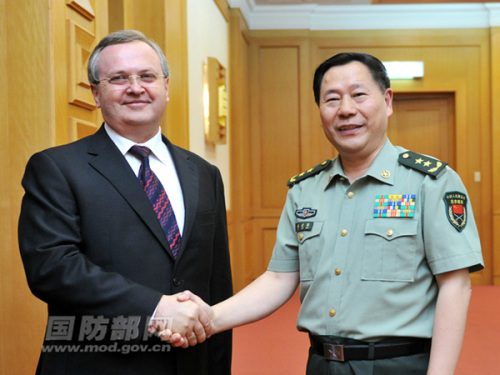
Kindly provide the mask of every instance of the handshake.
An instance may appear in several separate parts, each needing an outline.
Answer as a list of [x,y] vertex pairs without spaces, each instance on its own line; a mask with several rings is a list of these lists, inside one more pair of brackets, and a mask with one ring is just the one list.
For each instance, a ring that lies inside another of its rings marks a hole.
[[215,333],[214,320],[214,314],[212,308],[199,297],[188,291],[169,296],[163,295],[158,305],[154,316],[149,323],[149,333],[158,333],[159,338],[175,347],[181,347],[186,348],[203,342],[213,334]]

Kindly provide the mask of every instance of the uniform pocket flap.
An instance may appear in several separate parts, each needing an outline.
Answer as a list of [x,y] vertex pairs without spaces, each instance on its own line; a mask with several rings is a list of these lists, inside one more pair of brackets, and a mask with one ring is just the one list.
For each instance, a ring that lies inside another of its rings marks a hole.
[[403,219],[392,218],[388,219],[382,219],[378,218],[376,219],[368,220],[365,225],[365,235],[376,235],[384,238],[389,241],[402,237],[407,236],[415,236],[417,233],[418,222],[419,221],[405,218]]
[[309,239],[318,236],[321,232],[324,222],[322,221],[310,221],[306,222],[300,222],[296,223],[297,238],[300,244]]

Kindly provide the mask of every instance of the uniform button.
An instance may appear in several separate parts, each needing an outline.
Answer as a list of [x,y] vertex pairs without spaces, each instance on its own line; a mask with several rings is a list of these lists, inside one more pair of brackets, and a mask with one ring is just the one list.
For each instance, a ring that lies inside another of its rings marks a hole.
[[301,240],[305,237],[304,236],[301,232],[298,236],[298,239]]
[[348,234],[347,230],[343,229],[341,232],[342,237],[343,236],[346,236]]
[[388,229],[386,233],[388,237],[392,237],[394,232],[393,231],[392,229]]
[[340,275],[341,273],[341,271],[338,267],[337,269],[336,267],[335,272],[336,275]]
[[177,287],[181,285],[181,281],[175,278],[173,280],[173,285]]
[[330,309],[329,314],[332,318],[334,316],[336,315],[336,311],[334,309]]
[[348,196],[351,200],[353,198],[355,194],[353,192],[349,192],[348,195]]

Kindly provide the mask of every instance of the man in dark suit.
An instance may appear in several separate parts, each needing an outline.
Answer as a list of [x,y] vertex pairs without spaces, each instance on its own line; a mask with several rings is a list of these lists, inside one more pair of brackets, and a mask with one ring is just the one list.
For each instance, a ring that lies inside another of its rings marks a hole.
[[[212,328],[206,312],[193,301],[179,302],[177,296],[188,289],[209,304],[216,304],[232,295],[223,183],[218,169],[194,154],[171,144],[161,133],[160,124],[168,99],[169,73],[166,58],[159,47],[138,31],[121,31],[106,36],[97,46],[89,60],[89,79],[97,107],[101,109],[105,122],[96,134],[68,145],[52,148],[35,154],[28,163],[22,184],[25,190],[19,223],[19,242],[28,282],[33,294],[48,304],[49,319],[37,373],[54,375],[65,374],[128,374],[223,375],[231,372],[231,332],[210,336]],[[161,332],[179,332],[185,339],[185,348],[173,348],[161,339]],[[157,203],[149,200],[152,184],[167,202],[162,210],[156,210]],[[147,153],[145,159],[131,147],[138,146]],[[156,182],[140,180],[145,174]],[[165,220],[164,211],[171,212]]]

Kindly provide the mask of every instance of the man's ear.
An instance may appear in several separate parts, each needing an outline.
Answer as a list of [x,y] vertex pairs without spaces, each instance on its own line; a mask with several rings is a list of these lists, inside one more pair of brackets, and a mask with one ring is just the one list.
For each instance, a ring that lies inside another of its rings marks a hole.
[[92,84],[91,83],[91,88],[92,94],[96,103],[96,108],[100,108],[100,103],[98,93],[98,89],[99,89],[98,85]]
[[165,79],[165,83],[166,97],[166,101],[168,104],[169,100],[169,77]]
[[392,115],[393,111],[392,102],[393,104],[393,92],[391,88],[388,88],[385,93],[385,98],[387,115],[388,117]]

